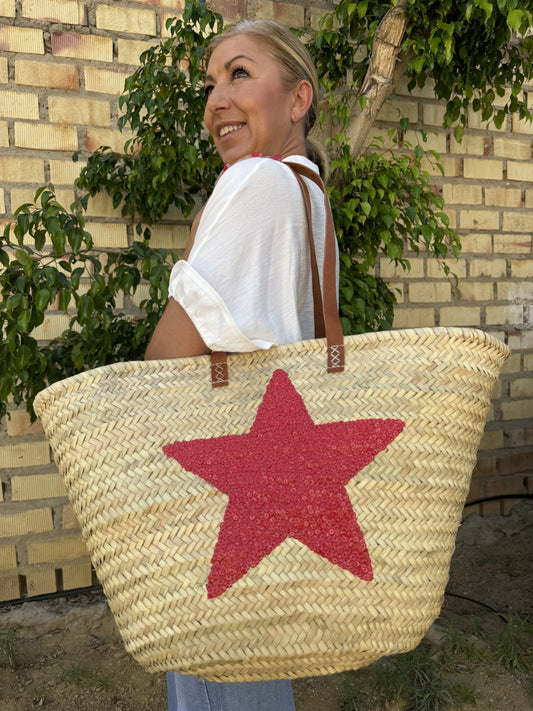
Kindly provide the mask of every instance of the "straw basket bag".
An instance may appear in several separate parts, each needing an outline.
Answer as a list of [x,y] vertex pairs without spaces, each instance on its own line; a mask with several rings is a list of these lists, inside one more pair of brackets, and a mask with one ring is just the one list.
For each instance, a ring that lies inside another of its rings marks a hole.
[[[327,339],[320,338],[247,354],[114,364],[83,373],[48,387],[35,402],[96,569],[127,650],[149,671],[173,670],[214,680],[235,681],[276,679],[326,674],[364,666],[382,656],[409,650],[417,645],[440,610],[459,522],[495,382],[509,350],[501,342],[478,330],[441,328],[408,330],[346,337],[343,344],[331,335],[325,282],[324,301]],[[326,350],[330,351],[329,373],[326,367]]]

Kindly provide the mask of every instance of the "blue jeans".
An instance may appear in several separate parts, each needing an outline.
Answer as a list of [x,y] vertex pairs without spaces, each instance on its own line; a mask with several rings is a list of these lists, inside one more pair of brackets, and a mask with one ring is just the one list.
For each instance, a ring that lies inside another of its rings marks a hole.
[[289,680],[226,683],[206,681],[195,677],[169,672],[167,676],[168,702],[169,711],[294,711],[295,707],[291,684]]

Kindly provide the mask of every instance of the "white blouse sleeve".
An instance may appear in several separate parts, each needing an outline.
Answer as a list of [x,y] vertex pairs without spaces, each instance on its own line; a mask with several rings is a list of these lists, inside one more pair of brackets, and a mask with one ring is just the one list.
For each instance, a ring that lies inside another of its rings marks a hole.
[[203,212],[188,261],[179,261],[172,270],[169,293],[187,312],[209,349],[233,352],[243,352],[269,348],[273,345],[292,342],[311,336],[303,334],[302,319],[309,319],[308,295],[310,288],[310,274],[307,241],[307,220],[300,188],[290,169],[279,162],[265,158],[255,158],[236,163],[221,176]]

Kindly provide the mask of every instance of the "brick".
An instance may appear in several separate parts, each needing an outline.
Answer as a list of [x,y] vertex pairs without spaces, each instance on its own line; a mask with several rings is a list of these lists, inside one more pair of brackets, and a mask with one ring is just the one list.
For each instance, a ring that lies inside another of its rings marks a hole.
[[533,445],[533,427],[529,427],[525,428],[520,428],[511,430],[506,433],[505,440],[508,448],[521,447],[529,446]]
[[496,136],[494,138],[494,156],[517,160],[531,160],[531,141],[509,139],[508,135],[504,137]]
[[[166,21],[170,19],[174,20],[178,14],[175,13],[161,13],[160,18],[161,38],[164,39],[171,37],[171,33],[170,28],[167,29]],[[213,7],[213,3],[211,1],[210,5],[211,9]]]
[[491,210],[462,210],[460,213],[460,225],[462,229],[487,230],[499,230],[499,212]]
[[532,468],[532,452],[521,452],[514,454],[508,454],[500,460],[500,473],[504,476],[512,475],[519,472],[531,472]]
[[472,232],[460,236],[462,247],[462,255],[470,253],[477,254],[490,254],[492,251],[492,237],[490,234],[476,233]]
[[16,156],[0,156],[0,183],[12,182],[16,183],[19,182],[41,184],[45,182],[44,171],[44,161],[40,159]]
[[125,80],[131,73],[124,71],[118,71],[91,66],[84,67],[84,81],[86,91],[107,94],[119,95],[123,93]]
[[417,308],[409,307],[407,308],[397,308],[394,312],[394,329],[431,327],[435,326],[435,312],[433,308]]
[[66,565],[62,566],[63,588],[65,590],[70,590],[78,588],[89,587],[92,583],[92,570],[90,560],[79,563]]
[[490,138],[486,136],[465,134],[460,144],[452,134],[450,141],[450,153],[454,153],[472,155],[486,156],[490,154],[491,140]]
[[42,30],[31,28],[2,25],[0,28],[0,51],[36,54],[44,54],[44,42]]
[[[424,87],[415,86],[411,92],[407,89],[409,79],[405,75],[398,78],[398,81],[395,86],[394,93],[398,95],[402,95],[414,97],[434,100],[436,99],[435,92],[435,83],[430,79],[426,80]],[[323,9],[317,9],[318,19],[324,16],[325,12]]]
[[0,93],[0,116],[6,118],[39,119],[39,107],[37,94],[26,92],[18,92],[3,90]]
[[9,78],[8,73],[8,67],[7,58],[5,57],[0,57],[0,83],[7,83]]
[[522,201],[522,191],[517,188],[487,188],[485,190],[485,204],[488,206],[498,206],[518,208],[521,207]]
[[464,281],[459,284],[459,297],[460,301],[493,301],[493,292],[494,292],[492,283],[486,282]]
[[524,357],[524,370],[527,372],[533,372],[533,353],[529,353],[531,354],[525,354]]
[[502,374],[513,374],[520,373],[521,369],[521,356],[519,352],[513,352],[513,350],[517,348],[516,344],[511,345],[511,341],[508,343],[512,350],[510,355],[503,365],[501,370]]
[[0,188],[0,214],[5,214],[6,211],[5,206],[5,197],[3,188]]
[[122,132],[114,129],[98,128],[88,127],[85,132],[85,149],[90,153],[92,153],[102,146],[108,146],[113,150],[120,153],[124,151],[124,146],[127,140],[132,137],[131,133],[126,131]]
[[142,53],[157,43],[137,40],[130,40],[118,38],[117,43],[117,60],[119,64],[134,65],[139,65],[139,58]]
[[113,207],[112,198],[105,193],[100,193],[89,199],[87,209],[85,212],[86,216],[91,217],[114,217],[116,218],[120,217],[120,210]]
[[472,476],[477,479],[485,479],[496,474],[495,459],[492,457],[479,457],[474,468]]
[[9,147],[9,132],[8,123],[4,121],[0,121],[0,146],[5,147]]
[[12,501],[66,497],[67,493],[62,479],[58,473],[51,474],[18,476],[13,476],[11,480],[12,490]]
[[423,126],[435,126],[442,127],[444,118],[445,111],[445,107],[439,103],[433,104],[427,104],[423,105]]
[[387,280],[401,278],[407,278],[417,279],[424,278],[424,267],[425,259],[410,259],[411,267],[410,271],[406,272],[403,268],[386,258],[382,258],[380,261],[380,276]]
[[[30,203],[34,203],[35,192],[35,188],[29,188],[17,189],[13,188],[11,191],[11,206],[13,211],[23,204]],[[74,200],[74,190],[57,189],[55,192],[56,193],[56,197],[59,203],[64,206],[69,206]]]
[[518,328],[522,326],[524,321],[523,308],[521,304],[509,304],[507,305],[495,305],[486,307],[486,321],[487,325],[500,325],[509,324],[514,327]]
[[75,515],[73,508],[69,505],[64,505],[62,513],[62,529],[80,529],[80,525]]
[[533,135],[533,123],[528,122],[524,119],[521,121],[517,113],[512,116],[512,125],[511,129],[513,134],[520,134]]
[[86,222],[86,230],[92,235],[95,248],[107,248],[120,249],[128,246],[127,228],[125,224],[117,224],[90,222]]
[[499,180],[503,180],[503,162],[499,160],[465,158],[463,167],[464,173],[464,177],[468,179]]
[[50,463],[50,456],[48,443],[45,441],[34,441],[21,444],[11,444],[0,447],[0,468],[14,468],[34,466]]
[[5,601],[18,599],[20,596],[20,584],[18,575],[0,576],[0,601]]
[[494,235],[494,251],[497,253],[503,252],[508,254],[512,253],[519,254],[529,254],[531,250],[532,240],[532,236],[525,234],[510,234],[500,233]]
[[[460,159],[455,157],[441,156],[440,162],[443,169],[445,177],[458,177],[460,174]],[[442,177],[441,171],[439,170],[435,161],[432,157],[425,156],[421,162],[421,168],[432,176]]]
[[533,210],[530,211],[526,210],[519,210],[521,211],[505,212],[503,214],[503,231],[514,232],[533,232]]
[[52,512],[51,508],[44,508],[40,509],[33,509],[17,513],[4,513],[0,514],[0,538],[13,537],[36,533],[40,533],[53,530]]
[[[220,14],[225,18],[232,18],[245,19],[247,14],[247,0],[210,0],[209,7]],[[164,5],[169,4],[164,0]],[[180,9],[182,8],[176,7],[173,9]]]
[[443,198],[446,204],[471,204],[480,205],[482,204],[483,194],[482,187],[478,185],[463,184],[443,184]]
[[157,32],[156,16],[155,12],[149,10],[102,5],[98,4],[96,8],[96,28],[116,32],[145,35],[156,36]]
[[500,449],[504,447],[504,441],[503,430],[486,430],[483,435],[481,440],[479,450],[487,450]]
[[501,128],[497,129],[492,119],[488,121],[481,120],[481,111],[477,112],[470,110],[468,113],[467,124],[468,128],[476,130],[481,130],[493,132],[499,132],[503,134],[507,131],[507,121],[504,121]]
[[50,22],[64,23],[78,25],[87,25],[87,8],[84,2],[76,0],[23,0],[22,7],[22,16],[32,19],[43,20]]
[[[181,10],[184,8],[184,4],[185,0],[134,0],[138,3],[141,3],[158,7],[162,6],[166,8],[171,8],[177,10]],[[210,8],[217,12],[221,12],[218,8],[219,4],[220,4],[219,0],[211,0],[209,4]],[[229,1],[233,3],[233,0]]]
[[15,63],[15,82],[20,85],[24,85],[45,87],[75,91],[79,90],[79,71],[78,67],[72,64],[56,63],[23,59],[18,59]]
[[483,277],[501,277],[506,275],[506,259],[473,259],[470,264],[470,277],[474,278]]
[[27,547],[28,562],[30,565],[35,564],[61,561],[87,557],[87,549],[81,537],[81,536],[73,536],[57,538],[48,540],[30,541]]
[[67,330],[70,322],[70,317],[62,313],[52,313],[45,316],[43,323],[32,331],[32,336],[39,341],[47,341],[57,337],[61,336],[64,331]]
[[452,327],[454,326],[461,327],[478,327],[480,323],[480,309],[477,307],[440,307],[440,326]]
[[17,566],[17,560],[16,549],[14,545],[5,545],[0,547],[0,570],[4,570],[15,569]]
[[34,596],[56,592],[56,576],[55,569],[48,567],[49,568],[33,569],[29,569],[26,573],[26,580],[28,595],[30,596]]
[[523,488],[523,476],[507,476],[509,477],[502,478],[487,482],[486,489],[486,495],[490,497],[495,496],[503,496],[513,494],[517,494],[521,495],[524,493]]
[[450,284],[446,282],[418,282],[409,284],[409,299],[411,303],[418,303],[425,302],[436,303],[450,300],[451,292]]
[[426,141],[422,140],[419,130],[408,130],[405,134],[405,140],[414,146],[418,144],[422,147],[424,151],[434,150],[441,155],[445,153],[447,149],[447,138],[446,133],[442,131],[437,133],[432,131],[426,135]]
[[29,414],[24,410],[16,410],[10,412],[10,416],[7,422],[7,434],[11,437],[30,434],[35,434],[43,432],[41,424],[39,420],[31,423]]
[[511,277],[519,279],[533,279],[533,259],[524,259],[516,260],[512,259],[511,262]]
[[74,181],[78,178],[81,170],[87,164],[84,162],[80,162],[51,160],[50,163],[50,180],[55,186],[62,185],[73,185]]
[[[526,350],[533,349],[533,331],[531,330],[524,331],[518,330],[509,334],[509,346],[512,351],[521,350]],[[519,368],[516,369],[518,372]]]
[[[510,394],[511,398],[521,398],[526,397],[533,398],[533,377],[528,378],[520,378],[511,381],[510,386]],[[532,402],[531,414],[533,417],[533,404]],[[532,460],[532,470],[533,468],[533,458]]]
[[528,208],[533,208],[533,189],[526,189],[525,194],[525,207]]
[[257,18],[273,19],[287,26],[296,27],[303,27],[304,23],[304,7],[281,2],[272,2],[269,0],[258,0],[256,14]]
[[104,126],[109,126],[111,122],[110,106],[108,101],[91,99],[56,96],[52,96],[48,98],[49,114],[51,123],[75,124]]
[[190,225],[156,225],[151,227],[151,234],[150,245],[155,248],[163,248],[175,250],[184,249],[189,239],[190,229]]
[[508,281],[497,283],[497,296],[498,300],[509,301],[529,301],[533,302],[533,280],[514,281]]
[[0,0],[0,17],[4,17],[15,18],[16,14],[15,0]]
[[55,56],[84,59],[111,63],[113,60],[113,41],[111,38],[92,35],[84,35],[67,32],[54,32],[51,36],[52,55]]
[[379,112],[377,118],[378,121],[382,121],[390,123],[399,123],[401,118],[408,118],[411,123],[417,123],[418,119],[418,104],[413,102],[404,102],[388,100]]
[[[441,263],[435,259],[428,259],[427,264],[427,279],[448,279],[443,270]],[[448,259],[444,262],[450,267],[451,271],[457,275],[460,280],[466,277],[466,264],[465,260]]]
[[507,164],[507,179],[516,181],[533,182],[533,165],[530,161],[526,162],[508,161]]
[[73,127],[59,124],[55,125],[15,122],[15,146],[21,148],[32,148],[50,151],[72,151],[78,149],[78,138],[76,129]]

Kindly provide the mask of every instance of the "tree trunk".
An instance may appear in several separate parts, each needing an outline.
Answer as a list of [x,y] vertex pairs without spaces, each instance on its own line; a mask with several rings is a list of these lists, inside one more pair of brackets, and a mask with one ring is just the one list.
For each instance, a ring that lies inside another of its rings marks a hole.
[[406,0],[399,0],[396,6],[387,12],[377,28],[368,71],[358,96],[352,106],[352,115],[347,133],[351,148],[352,156],[357,157],[361,151],[370,130],[382,106],[392,92],[399,77],[404,73],[406,60],[398,61],[398,57],[407,21],[404,10],[406,5]]

